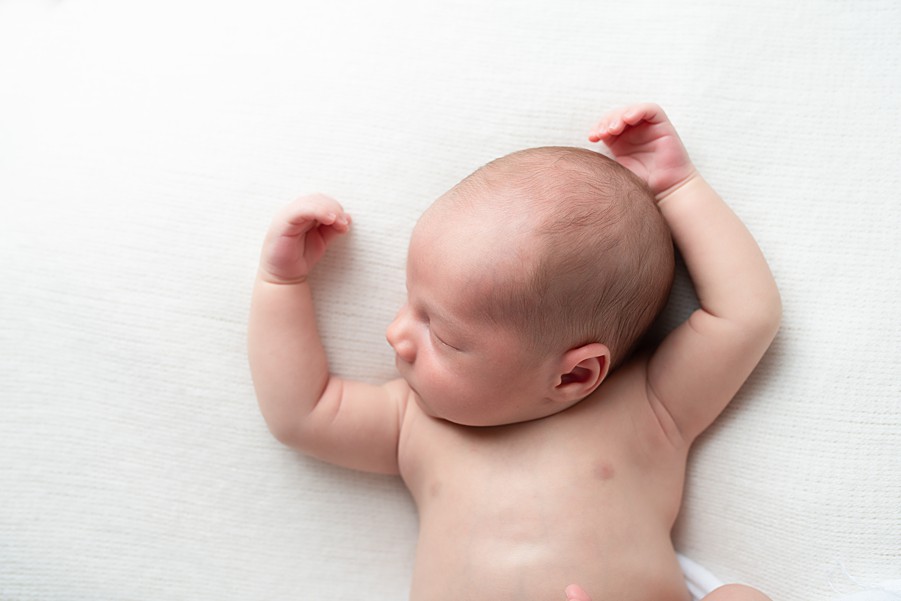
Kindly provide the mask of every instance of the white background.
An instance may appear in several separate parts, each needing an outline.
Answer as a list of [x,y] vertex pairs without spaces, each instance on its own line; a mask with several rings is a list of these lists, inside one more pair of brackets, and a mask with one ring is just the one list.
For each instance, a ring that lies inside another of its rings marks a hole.
[[[755,233],[771,264],[785,299],[784,327],[771,351],[737,399],[696,448],[676,537],[677,547],[724,579],[751,582],[777,599],[820,600],[901,575],[901,326],[896,303],[901,293],[901,5],[890,0],[777,2],[549,1],[122,2],[110,0],[4,1],[0,5],[0,596],[3,601],[102,599],[403,599],[406,595],[416,533],[415,509],[399,480],[334,469],[281,448],[269,436],[256,408],[245,356],[246,317],[259,244],[275,208],[299,194],[322,190],[339,198],[355,217],[355,231],[327,256],[315,280],[322,325],[336,372],[376,382],[392,375],[392,357],[382,333],[402,299],[406,239],[420,211],[456,181],[490,159],[522,147],[553,144],[587,146],[586,129],[610,106],[647,99],[665,106],[699,167]],[[694,302],[683,277],[667,317],[671,326]]]

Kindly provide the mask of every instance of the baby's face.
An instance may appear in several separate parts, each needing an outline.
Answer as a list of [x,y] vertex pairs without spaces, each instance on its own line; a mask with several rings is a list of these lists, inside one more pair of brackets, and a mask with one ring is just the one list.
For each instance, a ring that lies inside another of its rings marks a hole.
[[496,223],[442,207],[428,211],[415,228],[409,250],[407,268],[408,300],[387,330],[387,339],[396,352],[396,367],[417,394],[420,406],[429,415],[464,425],[497,425],[533,419],[553,412],[550,401],[544,403],[540,392],[553,385],[549,361],[526,352],[518,334],[493,322],[479,301],[491,279],[486,277],[499,261],[496,240],[504,236],[504,228]]

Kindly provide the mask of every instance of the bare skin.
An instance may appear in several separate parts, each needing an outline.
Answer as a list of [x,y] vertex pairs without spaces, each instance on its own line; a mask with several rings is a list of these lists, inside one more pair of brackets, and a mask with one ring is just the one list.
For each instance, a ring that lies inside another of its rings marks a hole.
[[[523,351],[517,334],[484,320],[473,309],[479,291],[467,286],[467,274],[481,265],[509,219],[487,212],[465,215],[427,212],[414,231],[408,263],[408,302],[387,332],[401,378],[377,387],[331,376],[316,326],[307,276],[334,236],[347,232],[351,222],[335,199],[320,195],[298,199],[275,218],[264,245],[250,319],[249,354],[260,408],[273,434],[284,443],[322,459],[354,469],[400,474],[416,501],[420,519],[420,534],[410,599],[417,601],[480,599],[549,601],[555,599],[684,600],[689,598],[669,536],[680,506],[687,454],[693,441],[727,405],[774,338],[780,318],[780,299],[765,259],[746,228],[695,170],[672,125],[657,105],[641,104],[610,112],[592,130],[588,139],[605,143],[619,162],[647,181],[688,267],[702,307],[651,352],[637,356],[609,374],[610,352],[601,341],[539,357]],[[712,592],[709,601],[767,599],[753,588],[733,585]]]

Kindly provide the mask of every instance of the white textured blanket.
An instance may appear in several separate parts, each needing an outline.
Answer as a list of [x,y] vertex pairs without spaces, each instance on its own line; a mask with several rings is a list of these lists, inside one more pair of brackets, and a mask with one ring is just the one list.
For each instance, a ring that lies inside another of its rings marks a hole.
[[[245,357],[245,324],[259,244],[275,208],[298,194],[323,191],[338,197],[355,217],[355,232],[328,255],[315,281],[323,327],[336,372],[374,381],[392,376],[392,357],[382,333],[402,298],[406,238],[420,211],[460,177],[496,156],[524,147],[550,144],[587,146],[586,130],[605,108],[648,99],[664,105],[703,173],[749,225],[767,255],[784,296],[784,327],[764,362],[717,424],[698,444],[690,466],[684,509],[675,532],[677,548],[724,580],[752,583],[777,599],[817,601],[852,593],[901,576],[901,233],[901,4],[893,0],[630,2],[535,0],[232,2],[77,0],[0,1],[0,600],[398,599],[406,596],[416,531],[414,508],[399,480],[342,471],[282,449],[268,434],[256,408]],[[683,280],[668,311],[672,323],[687,311],[693,300]]]

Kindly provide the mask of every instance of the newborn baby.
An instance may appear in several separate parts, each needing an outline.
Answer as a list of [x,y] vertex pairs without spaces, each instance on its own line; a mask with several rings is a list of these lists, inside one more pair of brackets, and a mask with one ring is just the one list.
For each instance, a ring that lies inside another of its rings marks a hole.
[[[606,143],[616,161],[585,149],[549,147],[516,152],[482,167],[434,202],[413,230],[407,265],[408,300],[387,332],[401,378],[377,387],[331,375],[316,324],[308,276],[334,237],[349,231],[350,218],[336,201],[324,195],[305,196],[286,206],[275,218],[264,243],[250,314],[249,357],[261,411],[273,435],[284,443],[329,462],[355,469],[400,475],[415,499],[421,523],[410,599],[414,601],[548,601],[561,598],[627,601],[684,601],[689,598],[669,535],[679,510],[689,447],[731,400],[773,340],[780,320],[780,297],[764,257],[747,229],[696,171],[668,118],[656,104],[641,104],[609,112],[591,131],[589,140]],[[635,348],[666,302],[673,276],[673,241],[679,248],[697,291],[701,307],[654,349]],[[767,599],[750,586],[730,585],[708,594],[710,601]]]

